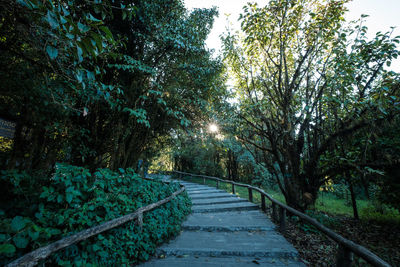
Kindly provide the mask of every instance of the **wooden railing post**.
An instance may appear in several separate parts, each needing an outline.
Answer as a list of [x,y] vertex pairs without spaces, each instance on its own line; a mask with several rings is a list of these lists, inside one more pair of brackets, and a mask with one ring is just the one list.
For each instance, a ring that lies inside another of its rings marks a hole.
[[217,180],[216,184],[216,188],[219,189],[219,181]]
[[232,183],[232,194],[233,194],[237,193],[235,191],[235,184]]
[[142,232],[143,228],[143,214],[141,211],[138,215],[137,220],[137,224],[138,222],[140,232]]
[[341,245],[339,245],[337,253],[336,264],[337,267],[350,267],[352,266],[353,258],[353,253],[348,249]]
[[261,208],[263,212],[266,212],[266,207],[265,196],[261,193],[260,192],[261,198]]
[[248,191],[249,199],[250,202],[253,202],[253,199],[252,188],[248,187]]
[[273,201],[272,204],[272,219],[275,221],[277,221],[278,217],[277,214],[277,210],[276,205]]
[[282,207],[280,207],[280,216],[279,227],[281,232],[285,232],[286,228],[286,210]]

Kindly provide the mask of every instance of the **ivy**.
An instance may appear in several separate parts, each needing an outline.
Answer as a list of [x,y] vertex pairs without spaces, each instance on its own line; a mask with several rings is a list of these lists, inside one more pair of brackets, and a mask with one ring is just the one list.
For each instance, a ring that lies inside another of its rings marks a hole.
[[[118,173],[107,169],[102,169],[92,172],[84,168],[63,164],[57,164],[53,175],[47,179],[33,176],[13,171],[3,171],[1,179],[5,187],[1,193],[7,195],[7,201],[1,206],[0,237],[0,264],[4,265],[23,254],[80,231],[132,212],[143,206],[156,202],[169,196],[180,187],[176,184],[168,185],[141,179],[130,169],[119,169]],[[155,251],[157,245],[179,232],[181,222],[190,210],[190,201],[185,194],[148,213],[144,214],[142,231],[134,221],[67,248],[51,256],[46,260],[46,264],[58,264],[62,266],[77,266],[130,264],[143,260],[147,260]],[[17,208],[13,202],[16,199],[20,200]],[[39,188],[36,193],[31,190],[33,186]],[[24,197],[24,192],[30,192],[28,198]]]

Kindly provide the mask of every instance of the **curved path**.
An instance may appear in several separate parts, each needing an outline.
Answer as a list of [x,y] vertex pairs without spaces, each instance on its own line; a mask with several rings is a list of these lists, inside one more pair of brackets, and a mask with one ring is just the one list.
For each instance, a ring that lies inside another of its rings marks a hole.
[[306,266],[298,260],[298,253],[293,246],[289,243],[275,230],[275,226],[264,213],[260,211],[258,206],[234,195],[208,186],[183,181],[179,182],[185,186],[192,201],[192,213],[183,224],[183,230],[179,236],[158,248],[157,257],[141,265],[145,267],[171,266],[178,267],[188,266],[192,267],[215,266]]

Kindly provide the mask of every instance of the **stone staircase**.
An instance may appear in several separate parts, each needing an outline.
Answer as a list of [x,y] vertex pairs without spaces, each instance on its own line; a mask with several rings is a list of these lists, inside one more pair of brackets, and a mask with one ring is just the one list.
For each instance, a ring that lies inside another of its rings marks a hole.
[[179,236],[159,248],[155,258],[141,265],[145,267],[156,266],[175,266],[179,267],[188,266],[192,267],[213,266],[306,266],[298,260],[298,253],[293,246],[289,243],[275,230],[275,226],[264,213],[260,211],[258,206],[234,195],[208,186],[185,182],[180,182],[186,189],[192,200],[192,213],[183,224],[183,230]]

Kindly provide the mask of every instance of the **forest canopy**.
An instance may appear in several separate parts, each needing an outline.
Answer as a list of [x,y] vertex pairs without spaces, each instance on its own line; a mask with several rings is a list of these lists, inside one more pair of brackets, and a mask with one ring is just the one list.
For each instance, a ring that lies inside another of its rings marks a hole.
[[155,139],[168,135],[171,129],[188,126],[191,120],[205,110],[211,97],[220,94],[222,62],[213,58],[204,43],[217,13],[216,9],[197,9],[190,12],[185,9],[182,2],[173,0],[169,1],[50,1],[22,0],[18,1],[2,2],[0,31],[1,67],[0,72],[1,88],[1,116],[16,123],[15,135],[10,150],[3,153],[1,164],[6,169],[42,170],[51,168],[58,161],[91,168],[106,167],[113,169],[134,166],[141,155]]
[[[223,54],[228,76],[233,84],[231,100],[214,107],[215,112],[210,121],[216,121],[221,125],[223,140],[206,141],[213,136],[197,142],[210,149],[198,160],[186,154],[185,150],[178,152],[179,167],[244,181],[277,187],[282,193],[287,203],[297,209],[304,210],[315,202],[320,191],[332,184],[344,184],[351,192],[362,190],[362,195],[370,196],[372,191],[382,200],[397,208],[399,178],[398,135],[394,133],[399,129],[399,74],[391,70],[391,62],[399,56],[399,37],[393,36],[392,29],[385,33],[380,32],[373,38],[367,38],[367,28],[363,25],[366,15],[351,24],[344,20],[347,1],[294,1],[278,0],[269,2],[264,6],[250,3],[245,6],[240,17],[241,32],[227,32],[223,38]],[[193,139],[185,141],[188,151],[193,145]],[[214,162],[201,163],[211,155]]]

